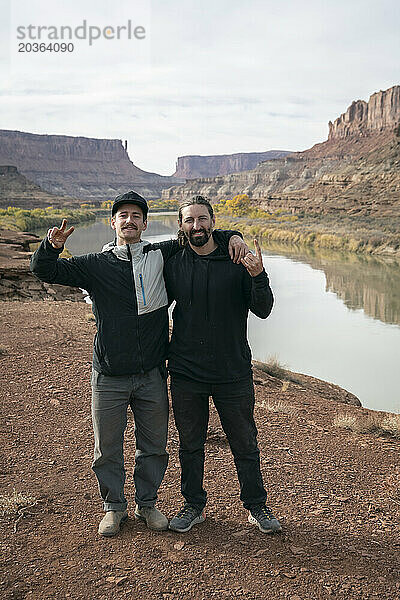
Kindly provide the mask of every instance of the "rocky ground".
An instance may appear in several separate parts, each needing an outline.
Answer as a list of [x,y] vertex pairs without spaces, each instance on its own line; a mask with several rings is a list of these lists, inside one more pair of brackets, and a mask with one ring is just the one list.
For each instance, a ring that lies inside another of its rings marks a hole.
[[40,281],[31,273],[29,264],[32,251],[30,251],[31,245],[37,246],[41,240],[36,234],[0,229],[0,300],[15,300],[26,301],[44,299],[63,300],[67,299],[79,302],[85,301],[79,289],[71,287],[45,283]]
[[[1,552],[0,597],[7,599],[114,599],[121,598],[157,600],[231,598],[258,600],[285,598],[290,600],[400,598],[400,506],[398,452],[400,442],[393,438],[358,434],[335,427],[333,423],[337,414],[365,415],[365,409],[342,403],[355,400],[341,389],[308,377],[299,377],[299,383],[283,382],[256,370],[256,409],[263,474],[269,493],[269,502],[284,527],[281,535],[267,536],[247,522],[247,513],[241,506],[233,461],[214,411],[212,413],[208,440],[205,483],[209,496],[206,521],[186,534],[152,532],[131,517],[117,538],[105,539],[98,536],[96,527],[103,514],[91,465],[92,447],[89,376],[94,325],[87,304],[66,301],[1,302],[1,331],[0,352],[2,460],[0,471],[2,501],[16,491],[30,497],[18,511],[1,516]],[[160,491],[158,507],[171,518],[181,503],[179,491],[178,437],[171,419],[169,443],[170,463]],[[132,516],[134,492],[132,478],[134,450],[133,423],[130,419],[126,437],[127,494]]]

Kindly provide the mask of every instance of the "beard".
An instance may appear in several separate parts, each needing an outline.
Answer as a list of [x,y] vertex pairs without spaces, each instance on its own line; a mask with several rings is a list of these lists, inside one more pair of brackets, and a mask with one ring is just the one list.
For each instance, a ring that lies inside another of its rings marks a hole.
[[[193,246],[198,247],[202,247],[207,243],[211,236],[211,228],[207,229],[203,228],[198,230],[192,230],[188,233],[185,233],[186,237]],[[200,233],[202,235],[194,235]]]

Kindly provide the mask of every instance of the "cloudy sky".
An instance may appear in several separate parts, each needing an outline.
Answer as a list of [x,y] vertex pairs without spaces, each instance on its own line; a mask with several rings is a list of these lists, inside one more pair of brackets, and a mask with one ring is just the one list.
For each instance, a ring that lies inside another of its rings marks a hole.
[[[0,128],[40,133],[127,139],[130,157],[136,165],[146,170],[166,174],[174,173],[176,157],[189,154],[216,154],[276,149],[303,150],[327,138],[327,121],[334,120],[355,99],[367,100],[372,93],[400,83],[400,3],[396,0],[247,0],[168,0],[112,0],[0,0],[2,15],[0,30],[2,43],[0,57]],[[87,39],[64,40],[74,44],[73,52],[18,52],[20,43],[56,42],[61,26],[81,27],[79,35]],[[141,39],[126,39],[127,30],[120,30],[120,39],[115,39],[118,26],[126,26],[129,19],[132,28],[143,27],[136,32]],[[109,40],[102,36],[89,44],[89,27],[108,31]],[[37,26],[53,28],[41,31],[41,40],[37,39]],[[28,24],[36,27],[30,32],[36,39],[28,39]]]

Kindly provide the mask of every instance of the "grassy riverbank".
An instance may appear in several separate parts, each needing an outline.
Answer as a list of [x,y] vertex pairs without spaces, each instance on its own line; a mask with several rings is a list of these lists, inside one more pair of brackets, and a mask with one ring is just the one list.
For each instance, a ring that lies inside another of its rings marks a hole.
[[18,231],[34,231],[34,230],[53,226],[61,223],[61,219],[67,219],[69,224],[94,221],[97,218],[94,212],[85,208],[77,209],[55,209],[51,207],[46,208],[24,209],[16,207],[9,207],[6,209],[0,209],[0,228]]
[[276,220],[257,218],[250,218],[246,216],[234,216],[218,213],[217,227],[240,230],[246,237],[256,237],[264,241],[328,249],[351,252],[400,256],[400,224],[397,219],[351,217],[347,215],[340,218],[332,215],[304,215],[292,220],[282,220],[282,215]]

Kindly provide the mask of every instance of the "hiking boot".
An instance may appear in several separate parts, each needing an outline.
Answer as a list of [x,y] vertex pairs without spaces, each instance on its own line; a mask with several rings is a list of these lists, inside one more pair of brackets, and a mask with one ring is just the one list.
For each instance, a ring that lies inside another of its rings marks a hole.
[[195,507],[191,505],[185,505],[178,513],[169,523],[169,529],[178,532],[187,532],[196,524],[204,522],[205,518],[205,514],[204,511],[200,510]]
[[154,507],[147,507],[149,506],[139,507],[137,504],[136,506],[134,515],[136,519],[144,520],[149,528],[153,530],[159,531],[168,530],[168,520],[159,510]]
[[115,535],[119,532],[121,524],[128,518],[127,510],[123,511],[107,511],[105,515],[101,521],[98,528],[98,533],[103,536],[107,537],[111,537]]
[[265,533],[276,533],[282,531],[281,525],[277,519],[273,514],[270,508],[264,505],[257,505],[251,507],[249,512],[248,521],[253,524],[257,525],[260,530]]

